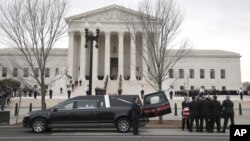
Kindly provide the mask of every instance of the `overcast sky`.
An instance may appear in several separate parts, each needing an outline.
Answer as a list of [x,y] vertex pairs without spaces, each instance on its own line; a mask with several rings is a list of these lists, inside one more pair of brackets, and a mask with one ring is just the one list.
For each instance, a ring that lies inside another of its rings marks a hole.
[[[177,4],[185,14],[184,20],[182,28],[182,35],[187,37],[191,40],[193,44],[196,49],[219,49],[236,52],[241,54],[241,68],[242,82],[250,81],[250,26],[250,0],[175,0]],[[130,8],[137,9],[137,3],[141,0],[69,0],[70,8],[68,15],[69,16],[82,13],[109,5],[116,4]],[[66,36],[56,47],[68,47],[68,40]]]

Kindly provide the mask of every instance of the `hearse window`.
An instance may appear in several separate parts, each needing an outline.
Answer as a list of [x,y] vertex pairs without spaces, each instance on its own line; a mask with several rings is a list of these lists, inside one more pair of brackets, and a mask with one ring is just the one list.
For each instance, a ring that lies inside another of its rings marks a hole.
[[98,101],[94,100],[79,100],[78,102],[77,100],[76,109],[94,109],[98,107]]
[[162,93],[158,93],[160,94],[149,96],[147,96],[145,100],[145,105],[156,104],[161,103],[165,101],[167,101],[165,97],[164,97]]
[[68,102],[63,103],[57,107],[59,108],[57,109],[62,110],[69,110],[73,109],[74,101],[70,101]]

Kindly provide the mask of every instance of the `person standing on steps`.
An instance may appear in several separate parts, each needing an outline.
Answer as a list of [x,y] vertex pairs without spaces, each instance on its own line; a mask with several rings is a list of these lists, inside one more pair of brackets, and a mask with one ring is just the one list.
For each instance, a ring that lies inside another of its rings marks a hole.
[[82,80],[80,78],[79,83],[81,87],[82,85]]
[[133,135],[139,135],[138,131],[139,125],[139,120],[141,115],[141,111],[140,107],[138,103],[139,101],[139,97],[134,97],[133,99],[133,103],[131,107],[131,115],[132,121],[133,131]]
[[50,85],[49,96],[51,100],[52,98],[53,93],[52,86],[52,85]]
[[68,99],[70,99],[72,90],[71,89],[69,86],[67,89],[68,97]]
[[144,97],[144,89],[142,84],[141,89],[141,99],[145,98]]

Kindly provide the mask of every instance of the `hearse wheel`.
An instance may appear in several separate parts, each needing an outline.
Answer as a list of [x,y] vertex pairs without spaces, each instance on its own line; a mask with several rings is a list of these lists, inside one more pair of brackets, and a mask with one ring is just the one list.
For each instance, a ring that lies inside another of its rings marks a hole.
[[32,123],[32,130],[37,133],[41,133],[46,131],[47,129],[47,123],[44,119],[40,118],[35,119]]
[[119,118],[121,119],[117,120],[116,125],[116,127],[119,132],[123,132],[124,133],[129,131],[131,126],[129,119],[125,118]]

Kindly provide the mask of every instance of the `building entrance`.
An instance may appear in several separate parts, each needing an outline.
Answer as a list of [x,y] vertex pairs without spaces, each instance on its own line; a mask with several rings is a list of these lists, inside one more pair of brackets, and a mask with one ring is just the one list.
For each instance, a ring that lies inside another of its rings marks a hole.
[[118,58],[111,58],[110,63],[110,79],[113,80],[117,80],[118,72]]

